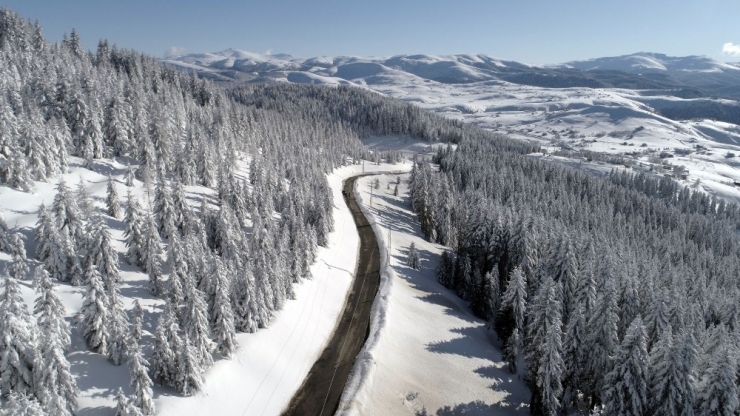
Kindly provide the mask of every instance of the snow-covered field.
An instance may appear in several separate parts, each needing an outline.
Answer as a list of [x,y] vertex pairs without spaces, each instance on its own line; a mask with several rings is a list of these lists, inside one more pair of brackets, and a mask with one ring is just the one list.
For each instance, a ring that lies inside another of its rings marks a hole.
[[[353,220],[341,196],[342,180],[363,171],[362,165],[351,165],[334,171],[328,178],[334,197],[335,231],[330,235],[328,248],[319,248],[317,260],[311,269],[314,278],[295,286],[296,300],[288,301],[269,327],[252,334],[237,334],[239,346],[232,360],[219,360],[205,373],[202,391],[190,397],[183,397],[170,388],[153,387],[158,415],[276,415],[285,407],[323,348],[342,309],[355,267],[359,240]],[[80,309],[85,288],[56,283],[56,288],[65,305],[69,322],[73,324],[72,343],[68,357],[80,390],[78,415],[112,415],[115,408],[115,395],[120,386],[127,395],[131,393],[128,365],[114,366],[103,356],[87,349],[80,329],[75,326],[75,316]],[[125,307],[130,313],[137,298],[145,311],[142,342],[145,358],[150,355],[156,321],[163,308],[163,301],[149,294],[146,274],[124,261],[123,222],[108,217],[115,248],[119,254],[122,280],[121,291]],[[33,194],[23,193],[0,186],[0,209],[12,231],[18,230],[25,236],[29,262],[35,268],[33,232],[39,206],[43,201],[48,207],[53,199],[58,178],[48,183],[37,182]],[[139,180],[132,189],[124,186],[125,165],[109,160],[100,160],[93,171],[80,167],[80,160],[72,158],[70,172],[62,176],[74,191],[81,178],[87,188],[98,211],[104,211],[107,177],[110,173],[115,182],[123,204],[128,189],[147,207],[146,191]],[[198,186],[186,187],[187,197],[195,207],[204,196],[212,195],[214,191]],[[364,172],[408,170],[411,166],[365,163]],[[21,282],[23,296],[30,308],[36,295],[30,281]],[[11,261],[8,254],[0,252],[0,262],[4,267]],[[238,175],[246,175],[246,163],[243,163]]]
[[[444,84],[431,82],[405,85],[373,85],[374,89],[396,98],[402,99],[452,118],[463,120],[519,139],[539,141],[551,152],[562,150],[607,153],[624,158],[628,169],[635,171],[649,171],[659,175],[669,174],[681,183],[734,202],[740,202],[740,189],[733,184],[740,181],[740,164],[732,154],[740,156],[740,125],[711,120],[675,121],[662,116],[656,110],[667,104],[691,106],[694,100],[655,96],[646,97],[633,90],[579,88],[553,89],[525,86],[501,82],[487,82],[468,84]],[[572,166],[577,165],[607,172],[622,165],[586,161],[581,156],[565,161]],[[682,178],[674,169],[682,166],[689,172]]]
[[[386,175],[363,177],[357,183],[356,193],[359,197],[379,239],[380,250],[387,253],[381,261],[381,286],[374,307],[374,313],[370,336],[355,366],[353,376],[345,391],[339,413],[351,415],[411,415],[428,413],[442,415],[488,415],[493,414],[528,415],[528,389],[522,381],[510,373],[501,359],[500,344],[494,332],[487,329],[485,322],[473,316],[467,304],[437,282],[435,273],[442,246],[424,241],[415,214],[411,212],[408,194],[408,174],[400,175],[399,196],[392,196],[398,175]],[[416,271],[406,265],[408,249],[412,242],[419,248],[422,268]],[[380,181],[379,189],[370,189],[376,178]]]

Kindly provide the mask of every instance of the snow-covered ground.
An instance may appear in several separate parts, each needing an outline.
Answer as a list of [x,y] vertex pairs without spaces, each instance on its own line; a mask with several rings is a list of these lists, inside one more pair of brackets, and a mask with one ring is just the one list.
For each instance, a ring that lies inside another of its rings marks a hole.
[[[410,209],[408,194],[408,174],[400,175],[399,196],[392,196],[398,175],[369,176],[358,180],[356,191],[379,239],[380,250],[387,252],[381,263],[381,286],[374,307],[370,336],[360,356],[344,394],[339,414],[356,415],[413,415],[417,414],[466,415],[528,415],[529,391],[522,381],[510,373],[501,358],[500,345],[494,332],[487,329],[485,322],[473,316],[467,304],[437,282],[435,273],[442,246],[424,241],[416,217]],[[417,271],[406,265],[408,249],[412,241],[420,251],[422,269]],[[376,178],[380,181],[379,189],[370,189]]]
[[[362,165],[353,165],[336,170],[328,177],[334,196],[335,231],[330,235],[328,248],[319,248],[317,262],[311,267],[313,278],[295,286],[296,300],[288,301],[268,328],[252,334],[238,334],[239,348],[232,360],[220,360],[204,374],[205,381],[202,391],[191,397],[183,397],[170,388],[153,387],[158,415],[277,415],[284,408],[322,350],[334,327],[345,300],[356,264],[359,241],[352,217],[341,196],[342,180],[363,171]],[[56,288],[65,305],[69,322],[73,324],[72,343],[68,359],[80,390],[78,415],[112,415],[115,408],[115,395],[120,386],[126,394],[131,394],[128,366],[113,366],[104,356],[88,351],[74,318],[81,306],[85,288],[56,283]],[[122,221],[108,218],[115,249],[119,252],[122,281],[121,292],[125,307],[130,313],[137,298],[145,311],[142,343],[146,358],[150,356],[156,321],[163,308],[163,301],[149,294],[146,274],[123,261],[124,245]],[[49,207],[54,199],[57,178],[48,183],[37,182],[33,194],[23,193],[0,186],[0,209],[12,231],[19,230],[26,238],[26,248],[32,268],[39,264],[34,258],[33,228],[37,219],[38,206],[43,202]],[[80,159],[72,158],[70,172],[62,176],[73,191],[82,177],[98,211],[103,212],[108,174],[114,179],[123,205],[128,188],[146,208],[146,193],[142,183],[137,180],[133,189],[124,186],[125,165],[111,160],[100,160],[93,171],[80,167]],[[211,189],[195,186],[185,188],[188,198],[195,207],[203,197],[215,194]],[[365,172],[409,170],[410,165],[377,165],[367,162],[364,167]],[[30,309],[36,296],[30,281],[21,282],[23,296]],[[10,255],[0,252],[0,266],[9,265]],[[247,164],[243,163],[237,176],[245,177]]]
[[[665,106],[691,106],[695,100],[656,96],[643,96],[634,90],[577,88],[554,89],[525,86],[501,82],[490,82],[467,84],[444,84],[431,82],[402,85],[373,85],[373,89],[453,118],[476,124],[484,128],[506,134],[510,137],[540,142],[550,152],[561,150],[607,153],[624,158],[630,170],[637,171],[649,171],[659,175],[670,174],[681,183],[734,202],[740,202],[740,188],[733,183],[740,182],[740,163],[731,154],[740,156],[740,125],[711,120],[674,121],[658,114],[657,110]],[[570,165],[606,171],[623,165],[585,161],[579,156],[565,161]],[[684,178],[673,173],[676,166],[683,166],[689,172]]]

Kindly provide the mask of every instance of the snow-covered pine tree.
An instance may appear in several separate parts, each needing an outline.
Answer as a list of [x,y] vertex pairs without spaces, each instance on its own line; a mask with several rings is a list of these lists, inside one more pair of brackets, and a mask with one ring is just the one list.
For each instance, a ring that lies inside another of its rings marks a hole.
[[117,189],[115,183],[109,174],[107,188],[106,207],[107,205],[107,214],[112,217],[117,219],[120,218],[121,211]]
[[86,220],[90,218],[94,211],[95,207],[86,184],[82,176],[80,176],[78,184],[76,190],[76,202],[79,209],[80,215],[82,219]]
[[447,288],[452,288],[452,281],[454,270],[454,262],[451,254],[446,250],[444,250],[441,255],[439,265],[437,271],[437,277],[440,284]]
[[33,379],[34,359],[33,352],[36,346],[36,327],[35,322],[29,312],[26,304],[21,295],[20,288],[16,280],[12,278],[6,269],[3,277],[5,289],[0,296],[0,370],[0,391],[5,397],[11,393],[28,394],[33,394]]
[[91,221],[85,261],[93,263],[97,267],[106,288],[110,288],[112,283],[120,283],[120,273],[118,265],[118,254],[113,247],[112,238],[108,227],[102,215],[96,213]]
[[131,330],[131,336],[137,343],[141,341],[142,335],[142,326],[143,322],[144,312],[140,304],[138,298],[134,302],[134,310],[133,308],[134,315]]
[[109,339],[107,353],[107,357],[110,362],[115,365],[120,365],[127,353],[127,346],[129,334],[129,324],[128,317],[124,309],[119,288],[119,282],[112,280],[108,284],[108,327]]
[[124,395],[122,388],[119,387],[117,392],[116,399],[116,409],[115,416],[143,416],[140,410],[133,405],[132,400]]
[[415,270],[420,270],[421,266],[420,258],[418,250],[414,242],[413,241],[409,247],[407,261],[408,266]]
[[212,356],[213,348],[210,333],[207,304],[201,291],[196,288],[191,278],[187,277],[184,282],[184,300],[181,312],[182,326],[196,355],[199,368],[206,369],[213,365],[213,360]]
[[127,166],[125,176],[125,185],[128,187],[132,187],[134,186],[135,174],[135,169],[129,164],[127,164]]
[[37,321],[40,334],[34,372],[34,385],[35,393],[43,407],[50,410],[50,414],[63,416],[72,415],[77,406],[77,400],[78,390],[76,382],[70,370],[70,365],[65,356],[65,350],[70,346],[70,328],[64,318],[65,308],[60,299],[55,292],[54,286],[48,273],[43,268],[37,267],[34,282],[38,296],[35,301],[34,313],[37,317]]
[[[46,262],[51,254],[51,234],[56,228],[56,224],[52,214],[46,208],[44,202],[39,206],[38,217],[34,231],[34,238],[37,244],[36,249],[36,258],[42,262]],[[0,245],[0,250],[7,250],[5,243],[8,239],[7,234],[7,224],[3,229],[4,217],[0,221],[0,241],[4,241]]]
[[606,375],[605,385],[606,389],[604,397],[605,414],[610,415],[640,416],[648,414],[648,407],[649,359],[646,347],[646,332],[641,317],[637,316],[628,327],[623,341],[615,356],[613,369]]
[[229,295],[230,291],[229,281],[227,277],[227,272],[221,260],[218,256],[213,256],[212,261],[214,268],[212,283],[214,287],[215,297],[211,313],[211,317],[213,332],[216,344],[215,350],[226,358],[231,358],[236,348],[236,336],[234,318]]
[[29,267],[27,263],[26,253],[24,239],[23,235],[18,232],[11,234],[10,243],[12,277],[18,280],[25,280],[29,272]]
[[560,310],[562,306],[558,292],[560,288],[560,283],[556,285],[549,285],[547,293],[547,298],[545,304],[545,315],[543,320],[544,332],[543,342],[538,346],[539,354],[539,360],[535,383],[541,398],[538,402],[541,404],[542,414],[549,416],[556,416],[561,411],[562,381],[565,365],[562,356],[562,339]]
[[185,396],[191,396],[201,389],[203,381],[202,376],[203,369],[200,364],[199,354],[196,349],[191,343],[187,333],[183,338],[182,348],[178,355],[177,389]]
[[172,231],[175,227],[175,213],[172,198],[167,181],[162,175],[158,175],[155,189],[153,213],[156,220],[157,230],[163,238],[169,238]]
[[[508,348],[509,353],[519,353],[525,324],[525,315],[527,308],[527,302],[526,298],[527,290],[527,283],[521,268],[517,267],[512,270],[509,276],[507,287],[502,297],[501,307],[497,321],[496,326],[498,334],[507,340],[507,345],[512,343],[510,336],[516,334],[518,341],[514,348]],[[515,369],[517,368],[516,362],[521,358],[517,355],[506,354],[509,363],[509,367]]]
[[148,277],[149,291],[156,296],[163,294],[161,260],[163,251],[161,238],[157,230],[156,224],[152,215],[147,215],[144,227],[144,246],[145,250],[142,254],[144,264]]
[[31,394],[26,393],[12,392],[8,397],[3,415],[12,416],[46,416],[50,415],[38,400]]
[[152,378],[161,385],[169,384],[173,384],[174,376],[172,363],[176,363],[177,357],[177,351],[172,350],[168,341],[166,333],[166,328],[167,324],[164,316],[160,316],[157,326],[151,360],[151,366]]
[[167,288],[167,295],[172,304],[179,307],[183,302],[184,298],[183,287],[186,280],[191,279],[188,268],[188,265],[185,252],[185,248],[182,243],[178,233],[173,233],[170,237],[170,243],[168,249],[168,263],[170,271]]
[[614,278],[607,277],[604,292],[597,300],[587,325],[591,329],[586,338],[584,348],[588,353],[585,366],[587,374],[584,380],[584,393],[591,396],[592,404],[602,404],[602,394],[605,389],[604,381],[607,375],[612,369],[612,362],[611,358],[617,351],[619,347],[618,330],[617,324],[619,317],[619,309],[617,303],[618,296],[615,287]]
[[141,414],[147,416],[154,415],[155,411],[155,405],[153,400],[152,383],[148,373],[148,366],[149,364],[143,356],[138,341],[132,337],[128,346],[128,360],[131,382],[133,393],[131,399],[131,405],[139,410]]
[[127,248],[126,256],[130,264],[137,265],[141,267],[145,265],[143,261],[146,256],[142,253],[145,251],[144,236],[144,222],[142,218],[142,211],[137,198],[129,191],[127,197],[128,201],[124,217],[124,230],[125,244]]
[[671,415],[682,416],[693,415],[696,396],[696,381],[693,367],[695,363],[695,352],[689,354],[683,343],[689,343],[689,348],[692,348],[693,342],[691,334],[686,337],[679,337],[675,341],[672,334],[672,330],[669,325],[663,332],[656,343],[654,344],[650,353],[650,389],[648,397],[649,403],[649,414],[659,416],[667,416]]
[[258,328],[258,324],[255,318],[255,314],[257,311],[257,301],[255,293],[255,284],[251,269],[251,264],[248,261],[244,266],[237,269],[234,280],[231,285],[232,290],[231,293],[232,304],[235,320],[235,327],[237,331],[251,333],[256,332]]
[[739,406],[738,399],[738,389],[736,371],[736,364],[734,356],[727,346],[723,346],[720,350],[716,352],[699,385],[699,394],[697,402],[696,416],[730,416],[734,415]]
[[90,349],[98,353],[107,355],[110,341],[110,314],[109,312],[110,302],[106,293],[101,275],[96,266],[90,261],[85,269],[85,280],[88,286],[80,312],[80,317],[79,321],[83,327],[83,334],[87,344]]

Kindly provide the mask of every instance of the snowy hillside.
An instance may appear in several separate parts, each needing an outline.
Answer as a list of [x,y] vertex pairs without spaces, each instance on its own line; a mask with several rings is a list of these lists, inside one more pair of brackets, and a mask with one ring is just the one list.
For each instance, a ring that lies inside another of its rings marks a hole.
[[641,52],[635,54],[613,57],[605,57],[582,61],[574,61],[554,66],[558,67],[573,68],[586,71],[595,70],[613,70],[637,73],[648,71],[665,72],[670,73],[679,71],[690,72],[720,72],[739,73],[740,69],[728,63],[721,62],[704,56],[673,57],[662,54]]
[[[387,58],[325,57],[304,60],[292,57],[282,58],[228,50],[214,56],[188,55],[171,62],[177,64],[199,63],[206,72],[214,69],[213,62],[231,62],[239,56],[256,69],[256,62],[269,62],[275,69],[254,74],[256,80],[281,79],[289,82],[334,85],[357,85],[487,129],[544,144],[570,165],[606,172],[615,167],[654,172],[659,175],[670,174],[683,183],[733,201],[740,201],[740,192],[733,183],[740,182],[740,170],[732,155],[740,155],[738,132],[740,120],[740,104],[735,100],[701,97],[698,87],[713,91],[729,82],[724,91],[740,91],[740,68],[704,57],[670,57],[662,54],[646,53],[576,62],[543,68],[493,58],[483,55],[452,55],[444,56],[412,55]],[[618,81],[629,88],[592,88],[588,86],[557,88],[526,85],[538,76],[560,80],[561,70],[572,71],[568,76],[621,71],[630,78]],[[595,156],[591,153],[606,153],[617,157]]]

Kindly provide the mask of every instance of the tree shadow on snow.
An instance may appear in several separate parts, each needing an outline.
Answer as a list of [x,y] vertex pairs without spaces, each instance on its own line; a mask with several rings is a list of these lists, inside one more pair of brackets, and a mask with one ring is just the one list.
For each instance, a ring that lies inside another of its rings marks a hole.
[[482,350],[476,343],[470,342],[470,338],[479,338],[482,330],[483,329],[477,326],[467,327],[457,328],[450,331],[461,336],[451,339],[427,344],[426,349],[431,352],[442,354],[451,354],[463,356],[470,358],[477,358],[491,361],[500,358],[500,354],[496,348],[492,344],[486,350]]
[[518,408],[505,402],[500,402],[492,404],[488,404],[480,400],[478,400],[468,403],[462,403],[451,406],[445,406],[439,409],[434,413],[430,413],[425,409],[420,412],[416,412],[416,416],[472,416],[505,415],[521,415],[528,414],[528,409]]

